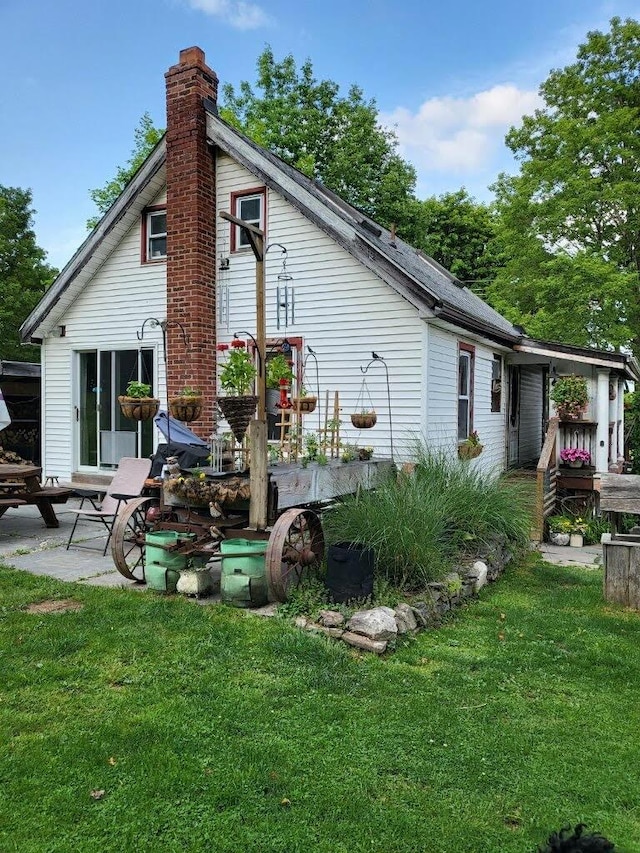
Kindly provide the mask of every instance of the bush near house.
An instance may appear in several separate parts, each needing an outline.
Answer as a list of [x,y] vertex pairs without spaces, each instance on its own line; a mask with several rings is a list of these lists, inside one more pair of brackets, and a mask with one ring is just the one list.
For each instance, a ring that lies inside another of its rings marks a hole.
[[460,563],[477,558],[497,541],[510,543],[513,549],[525,546],[528,540],[531,522],[520,484],[480,472],[467,463],[419,445],[415,448],[415,467],[412,473],[400,473],[374,491],[365,491],[345,498],[323,517],[327,542],[350,541],[371,547],[376,555],[376,573],[378,578],[409,592],[423,589],[427,583],[440,579]]

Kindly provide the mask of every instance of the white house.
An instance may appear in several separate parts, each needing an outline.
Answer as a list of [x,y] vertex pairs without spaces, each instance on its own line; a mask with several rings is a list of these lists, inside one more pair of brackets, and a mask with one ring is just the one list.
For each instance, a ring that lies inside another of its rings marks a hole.
[[[456,451],[457,444],[476,430],[485,449],[473,464],[490,470],[539,460],[549,419],[548,390],[557,374],[584,371],[592,384],[591,422],[579,439],[593,451],[596,473],[617,464],[622,452],[622,392],[625,378],[639,378],[637,364],[624,355],[532,341],[438,264],[225,123],[216,112],[217,79],[198,47],[181,51],[179,63],[167,72],[167,133],[22,326],[22,337],[42,345],[43,461],[45,472],[69,479],[109,472],[122,455],[149,455],[157,439],[150,424],[138,426],[122,417],[116,401],[130,379],[149,380],[162,401],[186,384],[206,390],[206,405],[194,431],[208,437],[214,425],[217,343],[254,333],[256,321],[255,261],[244,233],[218,216],[221,210],[260,226],[265,231],[267,336],[274,350],[286,338],[292,345],[298,375],[307,363],[305,383],[316,391],[315,361],[309,359],[309,347],[318,358],[320,423],[324,417],[325,392],[339,391],[345,440],[374,446],[379,453],[389,454],[392,424],[396,457],[410,437],[421,436],[432,446]],[[349,417],[360,395],[364,369],[375,352],[383,357],[389,372],[391,408],[388,412],[386,375],[379,361],[368,366],[366,385],[378,414],[378,425],[363,436],[352,428]],[[152,318],[168,321],[166,373],[160,329],[144,321]],[[307,417],[308,429],[317,429],[318,415]],[[579,440],[568,433],[560,440]]]

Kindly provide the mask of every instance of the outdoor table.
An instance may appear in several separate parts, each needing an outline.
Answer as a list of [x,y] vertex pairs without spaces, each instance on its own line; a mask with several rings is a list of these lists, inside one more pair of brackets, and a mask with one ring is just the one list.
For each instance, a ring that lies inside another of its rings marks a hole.
[[0,464],[0,517],[12,506],[18,506],[24,503],[36,505],[47,527],[52,528],[60,527],[52,503],[65,503],[67,499],[72,493],[72,489],[58,488],[42,488],[40,481],[42,471],[41,467],[32,465]]

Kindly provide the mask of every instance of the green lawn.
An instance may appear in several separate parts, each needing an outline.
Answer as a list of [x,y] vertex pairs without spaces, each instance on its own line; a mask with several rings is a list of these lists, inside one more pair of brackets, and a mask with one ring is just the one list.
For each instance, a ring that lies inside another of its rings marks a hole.
[[[345,646],[304,634],[279,619],[264,620],[222,607],[202,607],[181,599],[69,585],[0,568],[0,849],[3,853],[169,851],[316,853],[420,851],[427,853],[504,853],[534,850],[551,830],[582,819],[628,851],[640,851],[640,616],[601,602],[601,574],[534,563],[510,572],[440,630],[420,635],[386,660],[355,655]],[[23,611],[30,602],[71,596],[85,606],[81,611],[35,616]]]

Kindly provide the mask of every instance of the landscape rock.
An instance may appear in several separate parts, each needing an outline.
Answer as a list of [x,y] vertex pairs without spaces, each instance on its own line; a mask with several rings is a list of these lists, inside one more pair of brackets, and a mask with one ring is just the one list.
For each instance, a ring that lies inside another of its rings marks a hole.
[[330,627],[309,621],[305,624],[305,630],[315,633],[320,633],[337,639],[341,638],[344,632],[342,628]]
[[367,651],[373,652],[377,654],[382,654],[386,651],[387,645],[387,641],[373,640],[360,634],[344,631],[341,638],[344,642],[354,647]]
[[336,628],[344,625],[345,619],[344,615],[340,612],[328,610],[321,610],[319,613],[319,622],[326,627]]
[[474,591],[477,593],[488,581],[488,567],[486,563],[482,561],[476,561],[473,565],[473,575],[475,576],[474,587]]
[[299,628],[300,629],[305,629],[307,625],[308,621],[305,617],[301,616],[297,616],[294,622],[295,627]]
[[433,602],[429,603],[425,602],[415,602],[412,607],[412,611],[416,619],[418,626],[425,628],[430,627],[436,624],[438,620],[436,614]]
[[395,616],[399,635],[418,629],[416,618],[410,605],[403,603],[399,603],[395,609]]
[[383,641],[397,636],[398,631],[395,616],[395,611],[387,607],[377,607],[369,610],[358,611],[351,617],[347,624],[348,631],[365,636],[374,641]]

